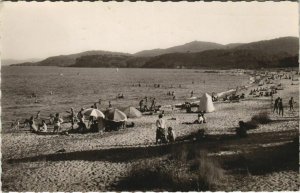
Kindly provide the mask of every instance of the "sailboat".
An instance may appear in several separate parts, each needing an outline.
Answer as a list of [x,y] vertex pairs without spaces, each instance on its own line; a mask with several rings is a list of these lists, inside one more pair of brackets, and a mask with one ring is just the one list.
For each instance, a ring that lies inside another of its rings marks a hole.
[[118,70],[120,69],[116,68],[116,72],[120,71]]

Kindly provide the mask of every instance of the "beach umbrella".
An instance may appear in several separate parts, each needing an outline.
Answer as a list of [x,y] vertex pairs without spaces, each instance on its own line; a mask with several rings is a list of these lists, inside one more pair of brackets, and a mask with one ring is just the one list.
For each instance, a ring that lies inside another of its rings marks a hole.
[[108,109],[105,113],[105,115],[106,119],[111,121],[118,122],[122,122],[127,120],[127,118],[126,114],[121,111],[117,109],[111,108],[112,109]]
[[87,109],[82,112],[83,114],[83,115],[87,116],[91,116],[97,118],[102,117],[100,118],[105,118],[105,116],[100,110],[92,108],[89,108]]
[[142,113],[134,107],[127,107],[124,111],[124,112],[128,118],[137,118],[142,116]]

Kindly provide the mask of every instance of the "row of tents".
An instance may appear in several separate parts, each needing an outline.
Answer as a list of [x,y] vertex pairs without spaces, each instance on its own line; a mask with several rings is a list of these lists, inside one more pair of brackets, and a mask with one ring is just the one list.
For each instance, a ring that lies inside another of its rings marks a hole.
[[104,113],[99,110],[94,108],[90,108],[83,111],[83,115],[89,117],[93,117],[97,119],[97,130],[104,130],[108,131],[113,130],[117,130],[123,127],[125,129],[126,125],[127,118],[137,118],[142,116],[142,114],[140,111],[133,107],[127,107],[124,111],[114,108],[110,108],[104,111]]
[[[123,122],[127,121],[127,118],[138,118],[142,116],[142,113],[134,107],[130,106],[131,107],[128,107],[122,111],[118,109],[114,108],[110,108],[105,111],[104,112],[104,113],[97,109],[91,108],[87,109],[83,111],[83,115],[90,117],[91,116],[97,118],[101,118],[107,121],[112,122]],[[207,113],[215,111],[215,108],[213,103],[212,98],[209,94],[205,93],[200,99],[200,102],[198,107],[198,111],[206,112]]]
[[83,113],[86,116],[91,116],[97,118],[103,118],[107,120],[118,122],[125,121],[128,119],[126,118],[138,118],[142,116],[142,113],[134,107],[128,107],[123,111],[118,110],[120,109],[112,108],[107,109],[109,110],[104,111],[104,113],[97,109],[91,108],[84,110]]

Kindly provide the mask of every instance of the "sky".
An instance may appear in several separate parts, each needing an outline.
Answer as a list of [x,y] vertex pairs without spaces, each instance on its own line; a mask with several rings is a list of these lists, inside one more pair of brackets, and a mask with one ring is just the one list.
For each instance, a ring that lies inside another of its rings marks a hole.
[[120,3],[114,2],[74,2],[70,3],[64,2],[2,2],[0,6],[1,20],[1,59],[10,59],[21,60],[31,58],[45,58],[51,56],[76,53],[89,50],[101,50],[134,53],[145,49],[166,48],[190,42],[195,40],[213,42],[224,44],[233,43],[244,43],[287,36],[299,36],[298,26],[298,3],[294,2],[183,2],[176,3],[172,2],[124,2]]

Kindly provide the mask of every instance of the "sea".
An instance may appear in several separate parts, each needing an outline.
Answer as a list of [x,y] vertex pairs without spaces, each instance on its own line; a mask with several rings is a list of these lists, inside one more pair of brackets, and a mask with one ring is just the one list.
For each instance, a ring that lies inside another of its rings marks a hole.
[[[155,97],[158,105],[173,105],[187,101],[191,101],[191,92],[193,91],[193,96],[200,97],[203,93],[221,92],[249,83],[249,76],[245,74],[238,74],[231,71],[212,71],[189,69],[165,69],[117,68],[75,68],[65,67],[5,66],[1,68],[1,117],[2,127],[4,130],[8,129],[11,122],[17,119],[21,121],[41,111],[41,118],[48,118],[50,114],[54,114],[58,112],[63,115],[67,115],[67,111],[72,107],[77,111],[82,107],[87,108],[97,102],[101,99],[101,105],[97,104],[101,110],[108,107],[108,101],[111,101],[113,107],[122,108],[129,106],[138,107],[140,100],[145,97]],[[118,94],[123,94],[125,98],[121,99],[116,98]],[[175,97],[167,95],[168,92],[174,92]],[[38,97],[32,97],[33,93]]]

